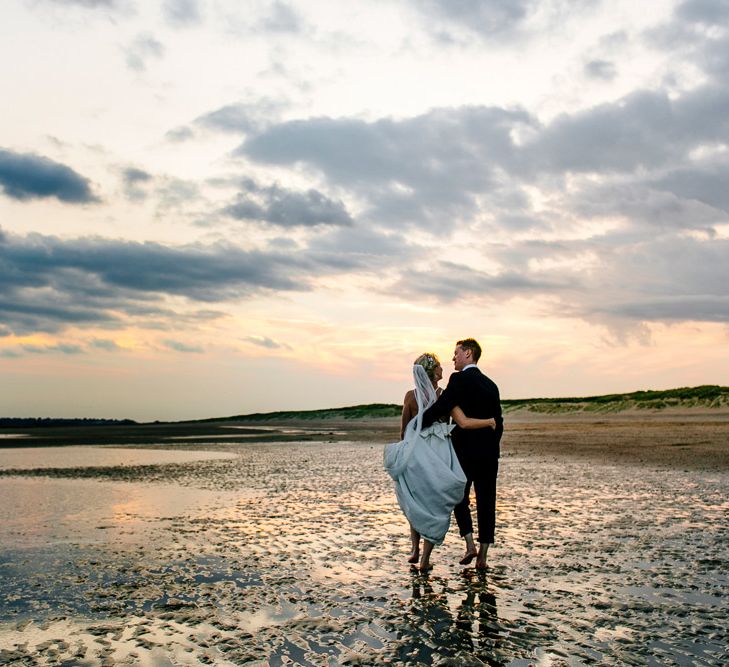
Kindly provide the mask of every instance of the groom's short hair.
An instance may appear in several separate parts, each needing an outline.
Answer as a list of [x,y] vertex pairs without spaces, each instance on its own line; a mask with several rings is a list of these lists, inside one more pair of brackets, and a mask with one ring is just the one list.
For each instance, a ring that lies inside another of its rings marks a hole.
[[471,350],[474,363],[477,363],[481,355],[482,351],[481,347],[475,339],[471,338],[460,340],[455,344],[461,348]]

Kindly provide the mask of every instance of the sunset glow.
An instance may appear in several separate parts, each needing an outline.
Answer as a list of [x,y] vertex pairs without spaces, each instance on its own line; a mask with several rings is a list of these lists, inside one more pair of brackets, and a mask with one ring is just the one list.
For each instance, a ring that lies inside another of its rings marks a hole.
[[0,10],[2,82],[6,94],[0,142],[0,416],[58,416],[175,419],[399,401],[410,384],[410,363],[425,349],[440,354],[448,377],[454,340],[474,335],[486,349],[482,365],[508,398],[583,395],[727,382],[729,304],[729,133],[729,36],[727,7],[688,0],[652,2],[649,12],[637,3],[449,2],[334,3],[298,0],[249,3],[197,0],[10,0]]

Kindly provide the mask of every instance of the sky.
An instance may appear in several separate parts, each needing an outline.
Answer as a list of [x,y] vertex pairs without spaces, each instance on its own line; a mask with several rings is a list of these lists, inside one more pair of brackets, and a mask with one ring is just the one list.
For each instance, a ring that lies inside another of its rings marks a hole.
[[729,367],[729,1],[523,0],[153,0],[5,0],[0,9],[0,329],[0,416],[96,417],[170,420],[399,401],[411,384],[411,362],[424,350],[440,355],[448,379],[455,340],[475,336],[485,349],[480,366],[500,387],[502,397],[577,396],[728,382]]

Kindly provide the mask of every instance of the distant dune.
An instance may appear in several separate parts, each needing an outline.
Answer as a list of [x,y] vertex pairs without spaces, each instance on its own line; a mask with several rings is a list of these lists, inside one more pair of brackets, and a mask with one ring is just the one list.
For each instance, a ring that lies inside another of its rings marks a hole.
[[586,397],[542,398],[503,400],[502,405],[505,412],[524,411],[545,414],[554,414],[580,412],[589,413],[615,413],[633,411],[662,411],[703,409],[716,410],[729,407],[729,388],[715,385],[703,385],[696,387],[689,387],[658,391],[647,390],[628,393]]
[[[629,393],[582,397],[503,399],[502,404],[505,413],[563,414],[578,413],[616,413],[640,411],[644,413],[680,410],[729,410],[729,388],[716,385],[698,386],[656,391],[646,390]],[[225,421],[281,421],[302,420],[384,418],[399,417],[402,405],[376,403],[348,407],[302,411],[282,411],[241,415],[203,420],[204,422]]]

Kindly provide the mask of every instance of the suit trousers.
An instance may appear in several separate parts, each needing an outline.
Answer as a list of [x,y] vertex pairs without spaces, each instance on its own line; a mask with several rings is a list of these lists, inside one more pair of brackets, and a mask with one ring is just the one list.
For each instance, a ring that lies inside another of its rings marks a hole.
[[475,491],[478,532],[477,542],[493,544],[495,537],[496,491],[496,482],[498,471],[498,459],[493,459],[476,466],[472,465],[462,466],[467,479],[463,500],[453,509],[461,537],[473,532],[473,525],[470,507],[470,494],[472,485]]

